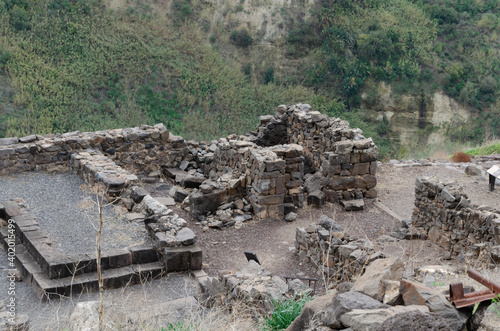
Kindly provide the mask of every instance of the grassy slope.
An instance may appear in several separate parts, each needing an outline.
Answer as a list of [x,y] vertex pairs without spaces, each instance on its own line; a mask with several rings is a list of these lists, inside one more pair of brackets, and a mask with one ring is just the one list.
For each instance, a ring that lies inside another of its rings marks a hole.
[[75,2],[67,9],[52,9],[36,12],[44,6],[30,8],[31,29],[27,31],[16,30],[4,19],[4,47],[13,55],[5,67],[16,93],[14,101],[25,109],[8,118],[5,132],[7,136],[79,130],[83,131],[161,122],[186,138],[209,139],[231,133],[242,133],[257,122],[258,115],[271,112],[277,104],[312,100],[315,95],[311,90],[301,87],[284,87],[273,84],[262,85],[248,83],[243,73],[227,65],[194,25],[169,26],[164,19],[129,11],[107,11],[99,0],[92,3]]
[[[1,80],[0,136],[9,136],[77,130],[85,131],[163,122],[176,133],[191,139],[211,139],[231,133],[245,133],[255,125],[259,115],[271,112],[280,103],[308,102],[320,111],[345,118],[374,138],[386,157],[398,157],[398,149],[387,123],[367,123],[364,114],[358,110],[361,92],[374,85],[366,82],[383,80],[389,82],[401,93],[418,93],[441,89],[478,109],[480,113],[477,122],[455,134],[454,139],[481,139],[488,135],[499,135],[500,121],[496,104],[500,63],[497,58],[499,22],[497,0],[472,1],[466,0],[374,0],[359,2],[328,0],[315,7],[309,21],[294,25],[287,40],[286,51],[290,64],[299,59],[295,74],[287,65],[287,77],[283,78],[278,67],[273,68],[274,76],[264,82],[240,69],[236,51],[227,62],[219,54],[220,44],[211,45],[205,29],[206,22],[199,19],[194,1],[174,0],[171,17],[152,8],[147,1],[122,1],[123,6],[110,12],[100,0],[4,0],[0,5],[0,72],[9,80]],[[222,47],[226,54],[231,48],[230,30],[221,32],[229,44]]]

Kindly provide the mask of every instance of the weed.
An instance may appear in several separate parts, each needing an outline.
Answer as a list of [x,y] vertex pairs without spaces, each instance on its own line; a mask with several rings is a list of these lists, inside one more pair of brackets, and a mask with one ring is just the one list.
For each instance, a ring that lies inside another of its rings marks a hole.
[[275,300],[271,298],[273,309],[269,316],[265,317],[263,321],[263,330],[277,330],[286,329],[300,314],[305,304],[314,298],[306,295],[306,296],[299,298],[293,297],[295,298]]
[[493,298],[492,300],[492,304],[491,304],[490,308],[500,319],[500,293],[497,298]]

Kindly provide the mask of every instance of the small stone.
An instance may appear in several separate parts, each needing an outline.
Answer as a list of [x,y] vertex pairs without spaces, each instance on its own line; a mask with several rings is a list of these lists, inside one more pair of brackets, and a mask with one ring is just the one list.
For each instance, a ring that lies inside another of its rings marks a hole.
[[297,214],[293,212],[288,213],[285,217],[285,221],[290,222],[292,222],[296,220],[297,216]]

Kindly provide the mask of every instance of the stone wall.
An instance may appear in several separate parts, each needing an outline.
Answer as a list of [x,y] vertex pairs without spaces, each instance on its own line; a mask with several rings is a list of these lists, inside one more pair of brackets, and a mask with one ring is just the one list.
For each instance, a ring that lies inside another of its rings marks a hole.
[[436,177],[417,177],[415,193],[415,207],[412,217],[412,221],[414,225],[427,231],[430,239],[454,255],[460,254],[476,258],[483,255],[488,258],[493,247],[500,245],[500,209],[486,206],[478,206],[470,203],[467,196],[459,185],[453,182],[449,183],[443,182]]
[[305,228],[300,227],[296,229],[295,247],[300,261],[309,262],[313,265],[329,279],[332,285],[336,285],[339,281],[352,281],[353,278],[361,274],[364,267],[376,259],[384,258],[383,254],[379,252],[375,252],[373,243],[368,240],[361,240],[355,237],[351,236],[345,231],[332,219],[325,215],[322,215],[317,223],[311,224]]
[[263,146],[271,146],[279,144],[297,144],[303,147],[305,159],[304,164],[304,171],[309,174],[320,170],[324,177],[322,185],[328,201],[334,202],[365,197],[374,198],[378,195],[374,189],[376,185],[376,179],[375,175],[377,166],[378,150],[370,138],[364,138],[362,130],[350,128],[349,123],[338,118],[332,118],[325,114],[312,110],[308,104],[300,104],[291,106],[278,106],[275,116],[263,116],[257,129],[257,138],[256,143]]
[[[275,116],[262,116],[256,132],[251,135],[233,135],[209,142],[184,141],[182,137],[174,136],[161,124],[88,133],[73,132],[46,136],[33,135],[22,138],[0,138],[0,176],[17,172],[37,170],[68,164],[89,182],[101,181],[117,195],[127,186],[139,180],[167,175],[180,179],[185,187],[195,189],[190,197],[198,206],[190,211],[195,215],[204,215],[214,212],[219,206],[238,199],[246,199],[251,205],[255,214],[259,219],[281,218],[298,207],[302,207],[306,196],[313,197],[314,205],[320,206],[327,200],[332,202],[375,197],[377,148],[371,140],[364,137],[360,129],[350,129],[349,123],[312,110],[306,103],[292,106],[278,106]],[[307,186],[304,181],[310,172],[320,179],[313,188]],[[203,199],[204,194],[210,195],[207,199]],[[205,189],[197,191],[204,184]]]
[[0,138],[0,175],[3,175],[46,168],[55,165],[66,165],[73,151],[83,151],[87,149],[99,150],[120,166],[134,173],[161,169],[160,166],[174,167],[178,166],[182,160],[188,160],[192,157],[183,138],[171,135],[162,123],[154,126],[144,126],[133,128],[81,133],[77,131],[63,134],[52,134],[43,136],[33,135],[21,138]]

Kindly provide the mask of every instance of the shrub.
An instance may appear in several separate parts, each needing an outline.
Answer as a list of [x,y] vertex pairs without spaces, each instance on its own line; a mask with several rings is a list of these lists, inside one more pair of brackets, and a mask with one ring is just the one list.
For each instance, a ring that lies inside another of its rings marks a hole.
[[489,76],[481,80],[480,84],[479,85],[479,89],[481,93],[486,94],[495,92],[495,91],[497,87],[497,83],[495,79],[493,77]]
[[274,68],[275,67],[271,66],[267,68],[264,74],[264,84],[268,84],[274,82]]
[[366,58],[380,62],[384,61],[391,53],[392,46],[392,42],[384,31],[379,30],[377,31],[372,31],[366,38],[359,46],[360,55]]
[[25,9],[17,6],[14,6],[12,10],[10,12],[10,22],[13,27],[17,30],[19,31],[23,31],[30,30],[31,28],[31,24],[29,16]]
[[263,330],[279,330],[286,329],[300,314],[305,304],[314,298],[309,296],[305,296],[299,299],[295,298],[277,300],[271,299],[273,309],[269,316],[265,317],[263,323],[264,321]]
[[462,101],[467,103],[472,104],[475,102],[477,95],[478,91],[476,86],[477,85],[473,83],[469,81],[468,81],[460,93],[459,98]]
[[231,41],[237,46],[240,47],[245,48],[249,46],[253,43],[253,39],[250,34],[245,28],[242,28],[238,30],[233,30],[230,37]]

